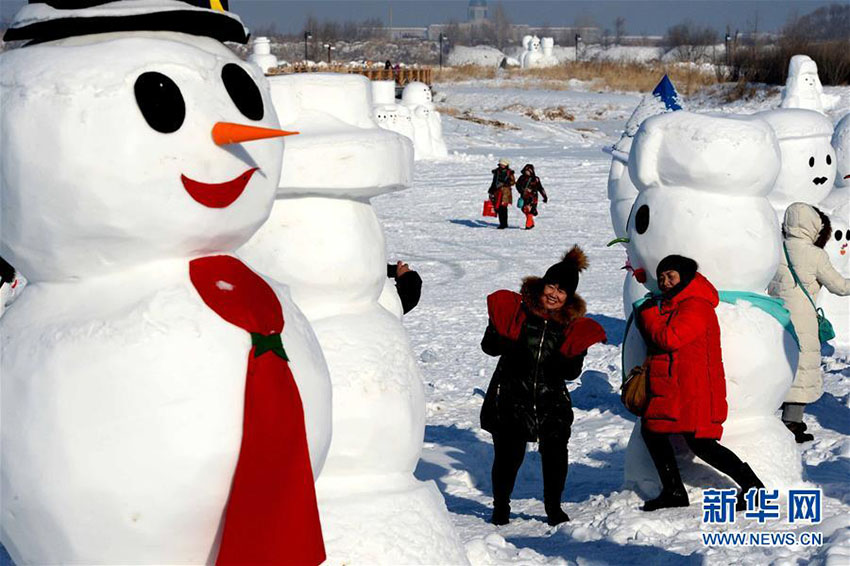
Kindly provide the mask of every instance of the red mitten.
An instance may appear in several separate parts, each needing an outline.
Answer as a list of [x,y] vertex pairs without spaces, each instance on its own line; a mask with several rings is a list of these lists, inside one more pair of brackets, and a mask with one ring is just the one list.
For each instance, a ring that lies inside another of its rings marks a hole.
[[487,297],[488,311],[489,317],[499,334],[513,340],[518,340],[524,318],[521,308],[521,295],[517,293],[507,290],[500,290],[491,294]]
[[559,351],[567,358],[575,357],[585,351],[594,344],[607,341],[607,337],[604,330],[600,324],[594,320],[584,317],[580,317],[568,325],[564,333],[565,339]]

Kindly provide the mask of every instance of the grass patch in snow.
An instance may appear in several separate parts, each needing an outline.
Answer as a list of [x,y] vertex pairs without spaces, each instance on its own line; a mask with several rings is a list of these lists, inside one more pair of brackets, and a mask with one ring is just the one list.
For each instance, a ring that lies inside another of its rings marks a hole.
[[577,87],[574,81],[587,81],[592,89],[649,92],[655,87],[662,76],[667,74],[682,94],[689,95],[719,82],[716,74],[710,69],[691,64],[654,62],[648,63],[604,61],[582,61],[567,63],[548,68],[530,69],[511,68],[501,69],[471,65],[447,68],[435,73],[435,80],[439,82],[457,82],[501,78],[503,86],[513,88],[543,88],[549,90],[573,90]]

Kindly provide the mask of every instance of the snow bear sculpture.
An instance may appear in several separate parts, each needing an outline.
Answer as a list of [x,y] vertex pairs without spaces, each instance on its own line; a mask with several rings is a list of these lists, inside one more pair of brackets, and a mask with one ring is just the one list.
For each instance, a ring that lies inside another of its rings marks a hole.
[[[648,288],[657,293],[656,266],[667,255],[680,254],[697,260],[701,272],[721,293],[721,304],[716,310],[720,324],[729,411],[721,442],[749,463],[766,485],[777,488],[801,482],[801,464],[794,439],[775,414],[790,387],[798,360],[798,347],[792,334],[776,319],[758,306],[771,299],[762,294],[777,269],[781,245],[777,219],[766,197],[780,168],[780,152],[772,130],[764,121],[709,116],[680,111],[647,118],[636,134],[629,158],[629,174],[640,192],[627,226],[629,255],[635,267],[646,270]],[[626,458],[626,484],[645,493],[658,492],[657,475],[642,440],[638,422],[629,441]],[[639,332],[631,326],[624,341],[625,371],[644,362],[646,349]],[[682,471],[685,482],[694,481],[695,470],[689,468]]]

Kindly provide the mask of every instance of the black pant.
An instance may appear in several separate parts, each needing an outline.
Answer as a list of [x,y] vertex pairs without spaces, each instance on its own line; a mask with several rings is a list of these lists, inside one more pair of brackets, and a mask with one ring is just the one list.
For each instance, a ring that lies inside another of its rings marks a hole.
[[502,206],[497,209],[499,221],[499,228],[508,228],[508,206]]
[[[494,507],[508,506],[518,471],[523,461],[526,447],[526,440],[507,434],[495,434],[493,438],[494,444],[494,459],[491,476],[493,489]],[[539,451],[541,456],[544,488],[544,502],[547,507],[554,506],[559,507],[568,471],[568,457],[567,440],[559,437],[540,438]]]
[[[696,438],[693,433],[681,434],[694,454],[714,468],[730,477],[740,485],[746,484],[746,479],[743,475],[744,463],[730,450],[720,445],[716,439]],[[664,470],[675,470],[675,477],[678,478],[678,470],[673,449],[669,439],[670,434],[651,432],[642,426],[641,433],[663,484],[665,480]],[[665,488],[670,487],[664,484]]]

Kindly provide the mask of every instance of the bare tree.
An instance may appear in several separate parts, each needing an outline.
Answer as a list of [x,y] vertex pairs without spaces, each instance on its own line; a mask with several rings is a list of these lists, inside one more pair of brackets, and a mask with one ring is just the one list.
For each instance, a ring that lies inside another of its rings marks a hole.
[[504,48],[511,39],[511,23],[506,13],[502,2],[500,1],[496,6],[490,19],[489,23],[492,27],[494,32],[496,47],[501,50]]
[[670,50],[674,50],[677,57],[683,61],[697,62],[708,59],[709,48],[717,42],[718,33],[712,28],[699,26],[691,21],[687,20],[668,29],[664,39],[664,45]]
[[626,21],[624,17],[618,16],[615,20],[615,44],[620,45],[623,38],[626,34],[626,29],[625,25]]

